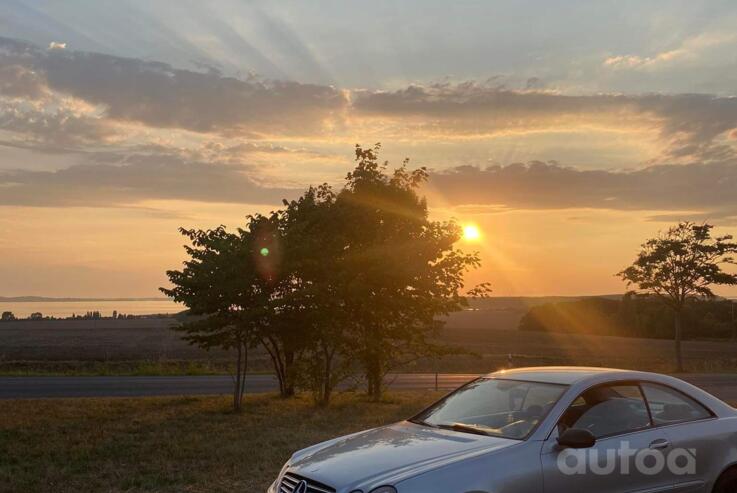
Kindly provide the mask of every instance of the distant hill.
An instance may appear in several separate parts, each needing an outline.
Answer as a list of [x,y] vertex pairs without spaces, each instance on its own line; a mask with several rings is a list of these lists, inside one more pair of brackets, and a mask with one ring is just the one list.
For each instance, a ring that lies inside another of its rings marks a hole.
[[126,298],[75,298],[71,297],[65,298],[34,296],[20,296],[18,297],[0,297],[0,302],[89,302],[112,301],[168,301],[170,298],[154,297]]

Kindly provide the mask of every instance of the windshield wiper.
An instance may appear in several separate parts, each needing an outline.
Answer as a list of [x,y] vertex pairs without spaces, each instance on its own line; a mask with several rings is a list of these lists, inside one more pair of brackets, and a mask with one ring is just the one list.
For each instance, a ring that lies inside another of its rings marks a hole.
[[414,424],[420,425],[422,426],[434,428],[438,428],[438,426],[432,424],[420,419],[416,419],[412,418],[414,419],[409,419],[408,421]]
[[482,429],[476,426],[460,423],[453,423],[451,424],[440,424],[436,426],[439,428],[447,429],[455,431],[469,433],[486,436],[493,436],[493,434]]

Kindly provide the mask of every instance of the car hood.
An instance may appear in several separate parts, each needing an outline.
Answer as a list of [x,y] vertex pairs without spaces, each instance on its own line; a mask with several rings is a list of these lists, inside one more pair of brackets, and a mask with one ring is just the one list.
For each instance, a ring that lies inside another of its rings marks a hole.
[[396,424],[359,433],[327,442],[304,450],[295,454],[290,465],[290,471],[341,490],[349,491],[354,488],[370,488],[384,484],[391,484],[436,467],[468,457],[519,444],[516,440],[470,434],[421,426],[408,422],[401,422]]

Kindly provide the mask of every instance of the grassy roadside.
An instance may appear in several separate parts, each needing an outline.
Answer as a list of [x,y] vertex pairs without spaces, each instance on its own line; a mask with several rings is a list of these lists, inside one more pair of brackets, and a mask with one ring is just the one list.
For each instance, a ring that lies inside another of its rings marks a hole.
[[175,360],[165,360],[151,361],[147,360],[111,361],[70,360],[72,361],[0,361],[0,376],[177,376],[185,375],[192,376],[215,375],[231,374],[231,364],[223,361]]
[[369,403],[361,395],[343,394],[337,396],[334,405],[326,409],[316,409],[306,397],[285,401],[271,395],[248,397],[245,413],[232,414],[228,397],[108,399],[61,399],[0,401],[0,492],[222,492],[244,491],[254,493],[264,492],[293,450],[337,436],[406,418],[437,398],[438,394],[416,393],[394,393],[381,403]]

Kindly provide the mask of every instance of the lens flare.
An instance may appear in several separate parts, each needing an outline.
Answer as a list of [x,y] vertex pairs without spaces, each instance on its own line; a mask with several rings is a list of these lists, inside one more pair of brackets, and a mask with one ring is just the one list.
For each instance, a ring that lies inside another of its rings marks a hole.
[[463,239],[467,241],[475,241],[479,240],[481,236],[481,232],[477,226],[468,224],[463,227]]
[[268,248],[264,247],[265,248],[261,248],[260,253],[261,255],[265,257],[269,255],[269,253],[270,253]]

